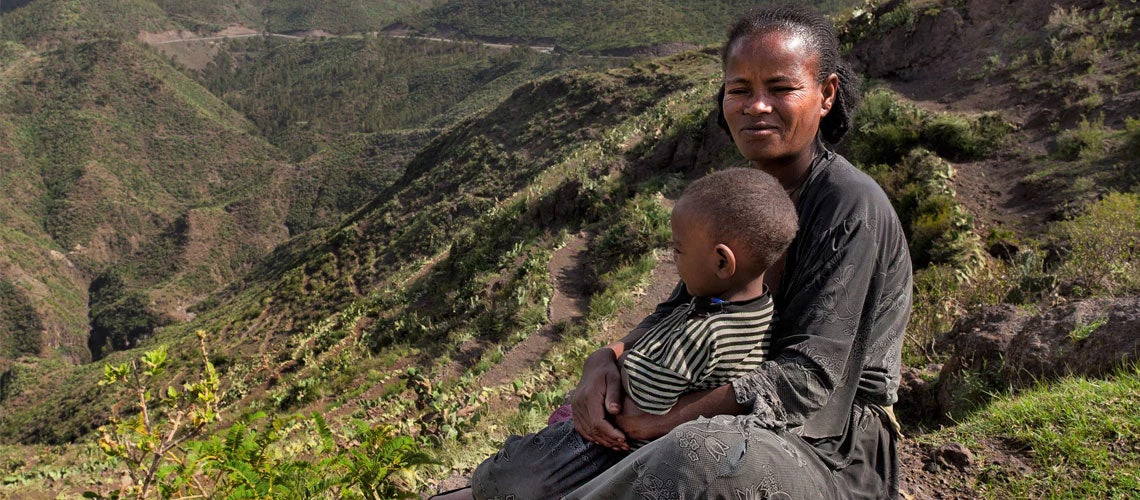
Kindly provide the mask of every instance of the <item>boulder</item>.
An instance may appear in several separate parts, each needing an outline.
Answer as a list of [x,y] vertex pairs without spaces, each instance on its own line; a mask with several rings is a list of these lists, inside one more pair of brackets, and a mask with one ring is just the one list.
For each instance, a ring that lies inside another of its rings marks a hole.
[[962,319],[942,342],[952,346],[952,354],[940,371],[937,394],[939,409],[943,415],[970,409],[987,399],[994,391],[1021,387],[1067,375],[1103,376],[1126,363],[1140,361],[1140,298],[1093,299],[1065,304],[1038,314],[1028,314],[1010,305],[984,307]]

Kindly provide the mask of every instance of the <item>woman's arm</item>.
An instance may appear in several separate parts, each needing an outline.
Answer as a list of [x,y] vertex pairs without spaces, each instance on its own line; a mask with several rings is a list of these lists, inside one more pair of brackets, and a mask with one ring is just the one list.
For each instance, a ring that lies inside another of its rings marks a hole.
[[627,349],[633,345],[653,326],[679,305],[688,302],[691,298],[683,284],[679,282],[668,299],[658,305],[654,312],[623,338],[592,353],[584,363],[581,379],[574,392],[571,403],[575,430],[587,440],[612,449],[625,451],[629,449],[625,434],[614,425],[609,416],[618,415],[622,410],[623,393],[617,360]]
[[668,413],[661,415],[655,415],[643,412],[627,397],[620,414],[615,417],[617,425],[629,438],[641,440],[655,439],[666,434],[679,425],[697,418],[723,414],[731,414],[735,415],[748,413],[752,408],[738,403],[731,384],[727,384],[716,388],[683,394]]

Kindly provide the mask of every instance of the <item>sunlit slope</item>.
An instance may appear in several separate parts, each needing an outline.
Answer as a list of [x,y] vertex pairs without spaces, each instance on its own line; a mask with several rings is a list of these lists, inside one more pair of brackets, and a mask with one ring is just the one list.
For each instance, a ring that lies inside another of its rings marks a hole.
[[106,39],[63,46],[40,54],[26,51],[5,59],[0,104],[0,156],[5,159],[0,205],[5,206],[3,228],[5,268],[0,269],[22,294],[32,297],[41,323],[51,331],[48,352],[61,348],[70,358],[84,358],[88,326],[88,284],[108,272],[132,289],[148,290],[146,303],[159,316],[176,315],[196,297],[230,280],[285,238],[284,218],[289,206],[281,185],[289,173],[274,148],[247,131],[250,127],[244,118],[154,54],[130,42]]
[[3,2],[0,6],[0,39],[28,42],[65,39],[86,39],[93,36],[120,35],[134,36],[140,31],[160,31],[176,28],[176,24],[170,21],[166,13],[151,0],[15,0]]
[[[198,309],[198,319],[185,326],[169,326],[155,339],[182,353],[198,327],[209,333],[216,360],[230,384],[225,400],[240,409],[261,408],[292,412],[311,404],[326,404],[351,387],[367,366],[380,366],[413,350],[429,358],[458,349],[461,337],[472,336],[495,345],[531,331],[546,312],[541,300],[550,283],[529,269],[556,245],[562,232],[592,225],[613,228],[624,204],[639,191],[639,182],[660,177],[678,143],[696,149],[708,111],[707,98],[719,64],[713,55],[694,53],[667,62],[596,73],[567,75],[522,86],[504,103],[484,115],[456,124],[412,159],[400,179],[335,229],[308,233],[283,245],[225,293],[211,298]],[[30,386],[5,403],[0,429],[9,440],[53,442],[83,433],[100,413],[97,407],[86,409],[83,422],[66,418],[48,425],[35,423],[46,408],[89,400],[81,395],[96,373],[82,368],[50,395]],[[617,266],[624,249],[612,248],[598,257],[602,271]]]
[[[559,48],[572,52],[587,51],[617,51],[673,42],[704,44],[720,42],[729,23],[752,6],[774,3],[754,0],[701,0],[691,1],[669,0],[650,0],[637,2],[606,0],[575,0],[554,2],[543,0],[450,0],[409,19],[411,24],[418,29],[476,37],[504,38],[524,41],[531,40],[554,41]],[[864,3],[848,0],[818,0],[813,3],[828,12]]]

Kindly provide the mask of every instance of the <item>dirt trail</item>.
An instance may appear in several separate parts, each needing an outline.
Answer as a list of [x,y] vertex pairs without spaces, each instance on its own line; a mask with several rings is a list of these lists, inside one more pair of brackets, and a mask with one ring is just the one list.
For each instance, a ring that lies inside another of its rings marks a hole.
[[480,377],[478,386],[493,386],[508,382],[522,372],[531,368],[559,339],[559,324],[565,322],[576,322],[582,318],[588,306],[588,300],[586,286],[587,273],[583,261],[587,247],[588,236],[584,232],[572,236],[563,247],[554,252],[547,268],[554,281],[554,291],[548,307],[549,323],[516,345],[509,351],[505,353],[502,360]]

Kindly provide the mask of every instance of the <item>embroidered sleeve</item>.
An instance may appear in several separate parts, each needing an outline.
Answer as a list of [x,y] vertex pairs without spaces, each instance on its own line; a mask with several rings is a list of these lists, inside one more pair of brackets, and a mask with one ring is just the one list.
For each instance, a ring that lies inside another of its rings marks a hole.
[[[820,229],[809,234],[797,247],[795,258],[796,266],[782,285],[782,300],[777,305],[778,322],[773,341],[773,352],[778,353],[776,359],[761,364],[760,368],[734,381],[733,386],[738,404],[753,405],[754,414],[769,427],[803,424],[810,416],[825,405],[849,375],[848,363],[862,324],[864,304],[872,299],[871,283],[879,250],[879,237],[867,223],[866,212],[853,211],[845,214],[820,214],[821,221],[813,226]],[[848,385],[853,398],[857,380]]]

